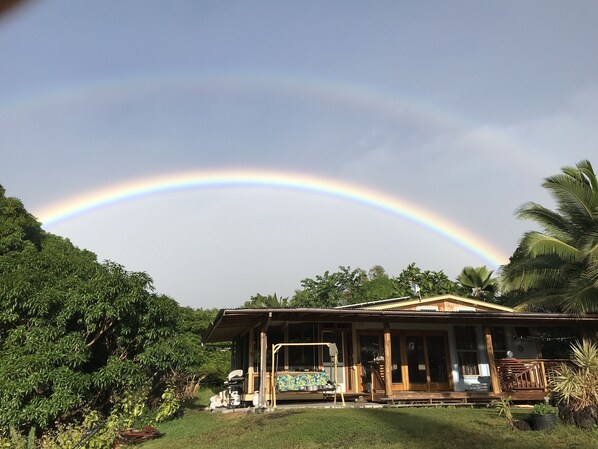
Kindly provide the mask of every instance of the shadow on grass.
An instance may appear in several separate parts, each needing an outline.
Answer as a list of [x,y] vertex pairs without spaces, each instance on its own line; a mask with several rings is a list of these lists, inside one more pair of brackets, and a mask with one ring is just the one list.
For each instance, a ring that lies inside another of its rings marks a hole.
[[[449,409],[439,409],[427,408],[407,411],[399,409],[362,409],[361,411],[379,424],[373,431],[372,439],[382,444],[390,444],[404,439],[412,442],[406,448],[478,448],[490,449],[495,448],[518,449],[573,448],[587,447],[583,442],[565,441],[557,435],[546,433],[513,431],[508,426],[507,421],[493,416],[493,410]],[[524,414],[517,414],[514,419],[523,419]],[[590,436],[581,440],[592,441]],[[376,432],[380,433],[379,438],[375,437]]]

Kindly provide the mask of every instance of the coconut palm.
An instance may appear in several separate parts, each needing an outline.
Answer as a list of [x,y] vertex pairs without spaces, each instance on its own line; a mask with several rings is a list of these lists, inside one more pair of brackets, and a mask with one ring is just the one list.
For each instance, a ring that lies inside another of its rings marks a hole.
[[549,191],[557,206],[554,211],[533,202],[524,204],[516,213],[519,218],[534,221],[543,228],[543,232],[533,231],[525,233],[510,263],[503,268],[502,291],[517,291],[525,293],[523,308],[538,304],[545,304],[565,311],[582,313],[598,311],[598,179],[590,162],[585,160],[580,162],[574,167],[564,167],[561,174],[546,178],[542,185]]
[[498,284],[497,279],[492,277],[493,273],[493,270],[488,270],[486,266],[476,267],[466,266],[462,271],[457,278],[457,281],[466,288],[471,289],[471,297],[480,300],[493,301],[496,293]]

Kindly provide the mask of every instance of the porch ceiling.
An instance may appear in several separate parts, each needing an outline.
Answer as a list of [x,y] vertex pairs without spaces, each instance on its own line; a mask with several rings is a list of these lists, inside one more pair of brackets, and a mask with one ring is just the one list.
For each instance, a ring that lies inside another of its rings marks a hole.
[[421,311],[354,309],[283,308],[272,309],[222,309],[205,333],[204,342],[211,342],[228,341],[239,335],[243,334],[263,322],[304,322],[369,323],[398,323],[461,324],[543,326],[573,326],[582,325],[586,327],[598,328],[598,314],[576,315],[548,313],[476,312],[443,312]]

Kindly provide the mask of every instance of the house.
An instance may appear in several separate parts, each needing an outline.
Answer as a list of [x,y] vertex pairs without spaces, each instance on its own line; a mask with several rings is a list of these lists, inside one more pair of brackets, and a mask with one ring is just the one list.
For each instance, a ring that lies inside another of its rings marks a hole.
[[[324,386],[327,380],[337,383],[334,392],[375,401],[459,401],[488,400],[503,396],[511,396],[513,400],[540,400],[545,396],[555,367],[568,357],[570,343],[598,331],[598,315],[575,315],[551,313],[522,313],[508,307],[451,295],[422,299],[399,298],[345,306],[331,309],[311,308],[222,309],[206,332],[205,342],[233,341],[232,369],[242,369],[244,374],[243,399],[266,407],[274,399],[314,399],[330,392],[330,385]],[[332,345],[339,353],[330,355],[328,349]]]

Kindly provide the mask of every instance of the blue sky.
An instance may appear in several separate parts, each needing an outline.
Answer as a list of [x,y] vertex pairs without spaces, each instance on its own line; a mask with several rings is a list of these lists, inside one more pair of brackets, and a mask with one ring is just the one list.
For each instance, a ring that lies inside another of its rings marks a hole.
[[[598,129],[594,123],[598,112],[598,5],[594,2],[509,1],[501,2],[289,2],[127,1],[81,2],[76,1],[31,1],[0,18],[0,155],[0,183],[33,213],[77,194],[144,177],[193,170],[246,168],[305,173],[364,186],[405,199],[465,227],[510,255],[528,224],[515,220],[513,210],[528,200],[551,204],[540,186],[542,178],[587,157],[598,166]],[[301,280],[345,264],[366,269],[377,263],[396,275],[410,262],[455,276],[463,266],[487,263],[448,240],[407,221],[336,199],[275,189],[223,189],[156,196],[111,206],[47,228],[131,270],[147,271],[154,278],[157,290],[193,307],[236,306],[258,292],[291,295]]]

